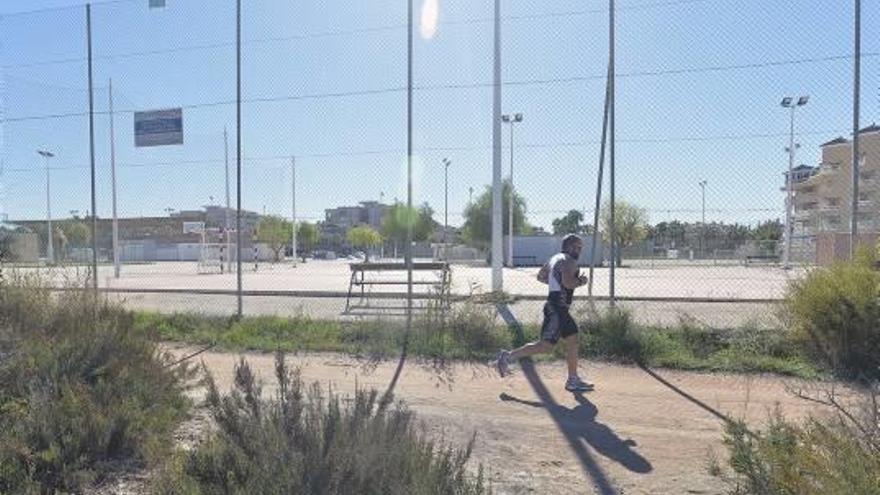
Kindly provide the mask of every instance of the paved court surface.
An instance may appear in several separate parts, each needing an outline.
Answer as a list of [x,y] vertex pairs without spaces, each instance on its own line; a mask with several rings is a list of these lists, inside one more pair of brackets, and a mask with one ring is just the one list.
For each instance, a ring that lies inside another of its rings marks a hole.
[[[788,282],[805,274],[804,268],[787,271],[771,266],[714,265],[710,262],[689,264],[642,261],[616,270],[616,293],[622,297],[744,299],[749,301],[734,303],[628,301],[621,304],[633,310],[637,320],[650,323],[675,324],[683,317],[690,317],[709,325],[726,327],[748,324],[775,325],[775,306],[771,303],[758,303],[753,300],[771,300],[783,298]],[[195,262],[164,262],[147,264],[123,265],[121,278],[115,280],[111,266],[99,266],[99,286],[113,289],[236,290],[236,273],[199,274]],[[246,291],[317,291],[340,294],[347,291],[350,277],[349,261],[311,261],[299,265],[262,263],[254,270],[253,264],[246,264],[243,274],[243,286]],[[405,304],[402,300],[369,301],[370,307],[345,312],[345,297],[322,298],[260,295],[245,297],[244,308],[246,314],[294,315],[305,314],[318,318],[352,318],[391,317],[401,314]],[[223,295],[156,294],[120,294],[115,296],[133,308],[167,312],[190,311],[214,314],[232,314],[236,307],[235,297]],[[452,271],[453,294],[464,295],[486,292],[491,286],[491,270],[487,267],[454,265]],[[535,280],[536,268],[504,268],[505,291],[515,295],[541,296],[547,288]],[[38,271],[59,285],[87,276],[88,271],[80,266]],[[524,321],[536,321],[540,315],[540,301],[520,301],[517,306]],[[608,294],[608,268],[596,268],[594,294],[601,296]],[[405,280],[405,272],[373,275],[384,281]],[[405,294],[405,286],[382,285],[378,291]],[[432,280],[433,273],[415,272],[414,280]],[[415,288],[415,292],[426,292],[429,287],[422,285]]]
[[[639,297],[778,299],[784,295],[786,284],[792,279],[803,275],[803,268],[787,271],[771,266],[744,266],[740,265],[716,266],[710,264],[676,265],[642,262],[629,267],[617,268],[616,273],[616,291],[618,296]],[[114,279],[112,267],[104,265],[99,267],[99,284],[103,287],[122,288],[235,290],[237,276],[233,273],[199,274],[195,262],[165,262],[123,266],[121,279]],[[253,265],[246,264],[243,274],[245,290],[292,290],[347,291],[350,273],[347,261],[310,261],[299,265],[263,263],[255,271]],[[491,289],[491,270],[487,267],[453,265],[453,293],[465,295],[475,292],[483,292]],[[535,280],[536,268],[504,268],[505,291],[519,295],[542,295],[547,288]],[[84,268],[71,267],[62,269],[40,270],[43,274],[50,274],[57,283],[87,274]],[[609,268],[597,268],[595,272],[594,291],[597,295],[608,295]],[[378,275],[383,280],[405,280],[405,272],[395,273],[390,272]],[[430,280],[433,274],[424,272],[415,272],[414,278],[421,281]],[[386,286],[381,290],[406,292],[404,287]],[[421,285],[417,290],[424,291],[429,289]]]

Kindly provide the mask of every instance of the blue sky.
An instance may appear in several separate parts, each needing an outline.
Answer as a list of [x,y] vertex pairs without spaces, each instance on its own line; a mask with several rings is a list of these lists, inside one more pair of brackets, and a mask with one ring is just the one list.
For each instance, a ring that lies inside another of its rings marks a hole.
[[[782,216],[782,174],[786,166],[788,115],[778,104],[784,94],[810,94],[811,102],[798,113],[799,162],[817,163],[820,143],[848,133],[852,125],[852,2],[728,0],[620,0],[617,73],[618,196],[647,209],[652,222],[672,219],[695,220],[700,216],[699,180],[707,179],[708,220],[751,222]],[[405,199],[406,1],[255,0],[246,2],[243,25],[243,206],[250,210],[290,214],[289,155],[298,156],[298,213],[311,220],[323,218],[323,209],[369,199]],[[123,0],[93,5],[93,32],[99,215],[110,215],[109,132],[107,80],[113,78],[120,213],[125,216],[164,214],[164,208],[187,209],[224,201],[223,127],[229,127],[230,163],[234,170],[235,118],[234,1],[168,0],[166,9],[148,10],[146,0]],[[594,0],[503,1],[503,108],[526,116],[515,134],[515,184],[528,202],[531,223],[545,226],[570,208],[590,209],[594,201],[607,43],[606,2]],[[5,1],[0,4],[0,55],[2,90],[3,211],[12,219],[45,217],[45,170],[34,150],[43,146],[58,154],[51,162],[53,216],[89,209],[88,131],[84,7],[66,0]],[[479,193],[491,180],[492,1],[440,0],[440,24],[433,39],[415,36],[415,202],[429,202],[443,221],[443,157],[450,158],[450,222],[459,225],[471,186]],[[880,1],[863,1],[863,125],[879,120],[880,54]],[[183,106],[186,144],[172,147],[134,148],[133,111]],[[508,132],[504,128],[504,171],[508,171]],[[417,19],[423,0],[416,0]]]

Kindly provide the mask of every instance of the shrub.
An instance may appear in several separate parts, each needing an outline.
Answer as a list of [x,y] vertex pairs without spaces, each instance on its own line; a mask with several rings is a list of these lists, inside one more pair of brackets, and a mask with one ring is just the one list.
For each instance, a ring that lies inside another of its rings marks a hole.
[[814,270],[803,279],[791,284],[784,305],[794,338],[810,355],[835,371],[850,375],[864,374],[877,377],[880,357],[880,274],[873,269],[873,255],[862,251],[855,261],[838,263],[830,267]]
[[282,353],[276,357],[277,394],[274,400],[263,399],[261,387],[247,363],[243,360],[236,366],[234,387],[229,395],[222,397],[209,374],[207,402],[217,427],[199,447],[174,459],[159,479],[155,488],[158,493],[227,494],[263,493],[380,494],[477,494],[485,492],[481,473],[474,478],[465,471],[474,440],[463,450],[439,447],[414,425],[414,415],[401,405],[388,409],[379,408],[376,391],[358,390],[352,401],[347,402],[332,392],[324,393],[317,383],[306,389],[298,371],[288,370]]
[[133,331],[132,315],[102,301],[96,301],[93,293],[83,290],[67,292],[57,297],[33,284],[18,286],[0,285],[0,493],[32,493],[77,492],[94,481],[100,481],[105,472],[121,462],[149,464],[166,450],[171,432],[187,413],[188,402],[184,394],[186,380],[192,376],[186,366],[169,366],[170,356],[163,354],[146,335]]
[[629,312],[620,308],[611,308],[601,313],[592,314],[582,323],[581,354],[643,365],[698,370],[748,372],[773,372],[804,377],[815,377],[817,372],[786,339],[785,333],[777,329],[763,329],[753,326],[723,330],[701,327],[692,321],[682,320],[678,326],[671,328],[652,327],[634,323]]
[[725,443],[728,448],[733,477],[728,480],[733,489],[732,493],[739,495],[823,495],[827,494],[876,495],[880,482],[880,436],[878,432],[878,414],[875,395],[868,394],[864,397],[866,407],[857,412],[850,408],[839,406],[837,416],[829,420],[810,418],[802,423],[791,422],[778,413],[771,416],[765,431],[750,433],[742,422],[732,422],[726,427]]
[[621,359],[628,362],[643,362],[647,357],[640,334],[640,329],[633,323],[631,313],[623,309],[617,308],[609,308],[608,310],[590,317],[581,325],[584,335],[581,344],[586,354],[604,357]]

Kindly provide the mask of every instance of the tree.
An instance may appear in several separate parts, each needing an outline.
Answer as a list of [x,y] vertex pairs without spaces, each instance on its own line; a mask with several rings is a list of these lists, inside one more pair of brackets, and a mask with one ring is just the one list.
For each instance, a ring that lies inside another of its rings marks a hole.
[[257,232],[256,239],[260,242],[267,244],[269,248],[273,251],[275,257],[275,261],[280,261],[282,250],[292,238],[292,226],[291,222],[279,216],[273,215],[261,217],[257,227]]
[[359,247],[363,249],[365,253],[365,261],[369,262],[369,249],[380,245],[383,241],[382,235],[371,227],[364,225],[360,225],[349,230],[347,234],[347,239],[348,243],[355,247]]
[[583,213],[577,210],[571,210],[563,217],[552,220],[553,234],[558,236],[561,235],[565,235],[570,233],[583,234],[591,232],[593,230],[589,226],[582,223],[584,219]]
[[91,240],[91,231],[88,225],[79,221],[74,220],[62,223],[60,227],[63,232],[68,244],[74,247],[87,247]]
[[[624,201],[615,202],[616,245],[616,258],[617,266],[622,266],[622,260],[621,249],[627,247],[631,246],[645,238],[647,233],[647,214],[645,210],[630,204]],[[612,232],[610,214],[610,202],[606,202],[602,212],[602,221],[604,233],[606,240],[610,242],[610,236]]]
[[417,242],[427,241],[436,229],[438,224],[433,220],[434,211],[427,203],[423,203],[418,209],[414,208],[411,209],[399,202],[392,205],[385,214],[382,223],[382,234],[387,238],[396,242],[404,243],[407,237],[408,228],[412,225],[413,233],[413,240]]
[[751,239],[759,241],[779,241],[783,236],[783,225],[779,219],[774,219],[759,223],[757,227],[752,232]]
[[298,224],[297,231],[297,249],[303,258],[313,250],[318,243],[320,238],[320,230],[317,225],[306,222],[302,222]]
[[413,234],[413,241],[422,242],[428,241],[436,230],[438,226],[437,222],[433,219],[434,211],[427,202],[419,207]]
[[[484,192],[473,201],[465,210],[465,222],[463,228],[463,234],[466,241],[472,245],[486,249],[491,243],[492,217],[492,190],[491,186],[486,186]],[[532,231],[532,227],[527,224],[526,211],[526,202],[520,194],[514,192],[514,234],[524,234]],[[503,235],[507,235],[509,231],[509,211],[510,187],[509,181],[504,181],[502,189],[502,225]]]

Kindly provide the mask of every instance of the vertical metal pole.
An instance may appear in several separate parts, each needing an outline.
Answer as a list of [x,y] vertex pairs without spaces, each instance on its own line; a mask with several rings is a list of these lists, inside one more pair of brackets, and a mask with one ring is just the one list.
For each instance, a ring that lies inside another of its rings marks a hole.
[[850,245],[850,256],[853,260],[857,249],[858,237],[858,203],[859,189],[860,151],[859,142],[860,120],[861,50],[861,0],[855,0],[855,24],[854,55],[855,59],[854,70],[853,129],[852,158],[852,199]]
[[444,164],[445,180],[445,191],[444,224],[444,228],[443,239],[444,247],[447,243],[448,223],[448,176],[449,162],[445,160]]
[[292,199],[292,251],[293,265],[297,266],[297,231],[296,208],[296,170],[295,157],[291,155]]
[[228,135],[226,127],[224,125],[224,145],[225,157],[224,161],[225,165],[225,180],[226,208],[224,214],[225,221],[224,226],[226,249],[226,268],[227,272],[231,272],[232,266],[231,252],[230,221],[230,211],[231,207],[229,175],[228,144]]
[[47,264],[53,264],[55,263],[53,233],[52,225],[50,183],[50,174],[49,155],[43,155],[45,163],[46,173],[46,194],[47,216],[47,233],[48,237],[47,250]]
[[407,216],[408,220],[407,225],[405,254],[407,271],[407,303],[406,330],[408,336],[412,326],[412,320],[413,272],[413,257],[412,253],[413,231],[413,222],[415,218],[411,216],[413,201],[412,194],[413,190],[412,177],[413,129],[413,35],[413,0],[408,0],[407,57]]
[[93,86],[93,68],[92,45],[91,16],[91,4],[86,4],[88,67],[89,105],[89,125],[90,147],[91,191],[92,235],[92,276],[93,288],[96,294],[98,289],[97,240],[97,219],[96,196],[95,148],[94,143],[94,109]]
[[701,258],[705,258],[705,251],[706,223],[705,213],[706,211],[706,202],[705,200],[706,182],[701,180],[700,184],[701,188],[702,200],[702,206],[701,229],[700,248],[700,252]]
[[120,276],[120,260],[119,249],[118,226],[117,199],[117,185],[116,174],[115,151],[114,117],[113,102],[112,78],[109,80],[109,107],[110,129],[110,147],[111,169],[112,193],[112,211],[113,217],[112,230],[112,242],[114,269],[114,277],[118,279]]
[[794,127],[795,113],[797,104],[793,103],[790,109],[790,133],[789,150],[789,163],[786,184],[787,191],[786,202],[785,245],[784,245],[783,268],[786,270],[790,269],[790,257],[793,228],[792,222],[793,196],[793,171],[795,159]]
[[616,206],[615,201],[615,115],[615,0],[609,0],[609,20],[610,24],[609,31],[610,89],[609,125],[610,171],[610,234],[611,260],[609,276],[609,294],[611,307],[615,305],[615,268],[617,257],[617,229],[615,215]]
[[502,266],[503,258],[502,205],[501,136],[501,34],[500,11],[500,0],[495,0],[494,17],[494,52],[493,75],[493,171],[492,202],[491,260],[492,270],[492,291],[499,292],[503,290],[503,277]]
[[593,286],[595,262],[595,258],[598,245],[600,215],[602,187],[603,183],[604,166],[606,154],[606,149],[610,103],[610,97],[612,69],[611,64],[609,59],[606,89],[601,139],[599,165],[593,222],[593,235],[591,249],[591,256],[588,280],[588,296],[592,298],[593,292]]
[[242,249],[241,226],[241,201],[242,197],[241,192],[241,0],[236,0],[236,132],[236,194],[237,198],[236,219],[236,244],[237,248],[236,253],[237,275],[237,316],[240,320],[243,314],[243,306],[242,293],[243,289],[242,270],[242,259],[241,255]]
[[511,115],[510,128],[510,182],[508,202],[509,210],[508,247],[508,267],[514,267],[513,258],[513,238],[515,230],[514,229],[514,185],[514,121]]

